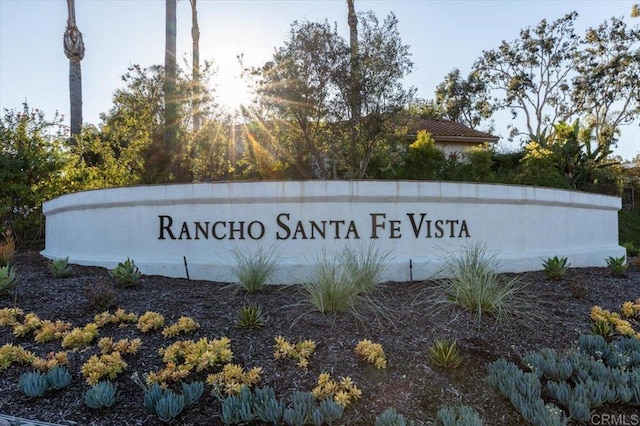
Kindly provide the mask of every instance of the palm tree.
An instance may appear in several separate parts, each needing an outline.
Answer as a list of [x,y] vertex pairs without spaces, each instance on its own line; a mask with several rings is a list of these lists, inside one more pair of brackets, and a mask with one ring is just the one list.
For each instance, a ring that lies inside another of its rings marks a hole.
[[[360,123],[361,105],[360,107],[359,62],[358,32],[357,27],[358,21],[354,5],[354,0],[347,0],[348,10],[348,23],[350,30],[350,71],[349,104],[351,115],[351,156],[350,167],[352,168],[351,173],[354,178],[358,171],[358,161],[356,148],[358,136],[358,127]],[[357,176],[359,179],[363,176]]]
[[65,55],[70,59],[69,76],[70,102],[70,129],[72,137],[76,135],[80,134],[83,120],[82,115],[82,88],[81,65],[80,63],[84,56],[85,50],[82,35],[76,24],[75,13],[75,0],[67,0],[68,14],[67,26],[64,35],[64,49]]
[[[200,33],[198,24],[197,9],[197,0],[189,0],[191,5],[192,17],[192,27],[191,31],[192,39],[192,77],[194,84],[194,90],[199,89],[200,72],[199,63],[199,43]],[[200,121],[198,104],[197,99],[192,99],[193,109],[193,128],[194,132],[198,131],[200,127]]]
[[176,94],[176,81],[177,77],[176,54],[176,27],[177,25],[176,0],[166,0],[165,31],[165,77],[164,81],[165,111],[164,143],[166,151],[166,155],[170,157],[175,154],[177,146],[177,132],[178,112]]

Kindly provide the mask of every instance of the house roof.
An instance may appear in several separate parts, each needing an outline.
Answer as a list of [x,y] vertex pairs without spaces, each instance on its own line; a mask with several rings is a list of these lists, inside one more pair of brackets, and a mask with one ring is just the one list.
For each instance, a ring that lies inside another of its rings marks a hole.
[[499,138],[489,133],[472,129],[460,123],[448,120],[428,118],[423,118],[418,120],[414,128],[409,131],[409,135],[417,135],[418,131],[423,130],[428,131],[436,142],[451,142],[470,143],[497,142]]

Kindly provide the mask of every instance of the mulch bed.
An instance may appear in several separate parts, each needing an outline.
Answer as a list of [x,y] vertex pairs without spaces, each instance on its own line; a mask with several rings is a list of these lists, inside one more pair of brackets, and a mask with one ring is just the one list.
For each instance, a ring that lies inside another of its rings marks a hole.
[[[263,367],[261,384],[274,387],[279,397],[286,398],[294,390],[312,390],[320,373],[329,372],[335,378],[350,376],[362,392],[362,398],[347,407],[341,423],[349,425],[372,425],[376,416],[391,406],[418,424],[433,424],[438,409],[446,405],[470,405],[479,412],[487,425],[523,424],[522,420],[509,403],[485,383],[486,364],[500,358],[517,361],[522,354],[545,347],[568,348],[590,328],[589,311],[594,304],[616,312],[624,301],[640,298],[640,271],[635,267],[623,278],[612,278],[606,268],[572,269],[562,281],[547,281],[541,272],[528,273],[523,278],[534,298],[537,320],[515,318],[496,323],[492,318],[484,318],[476,325],[467,314],[453,311],[435,313],[432,306],[420,302],[421,293],[433,283],[386,283],[378,300],[392,313],[392,321],[364,310],[359,319],[347,314],[331,316],[315,313],[298,286],[271,286],[260,292],[248,294],[222,283],[144,276],[137,288],[115,288],[116,300],[112,308],[118,307],[140,315],[149,310],[163,314],[168,325],[182,316],[191,316],[202,325],[196,332],[173,339],[165,339],[159,331],[143,334],[133,325],[121,328],[110,324],[100,329],[100,337],[143,338],[143,347],[137,354],[124,356],[129,367],[117,378],[118,396],[116,404],[109,410],[93,411],[85,406],[81,397],[88,388],[79,368],[91,355],[100,353],[97,345],[68,353],[73,380],[69,387],[34,400],[28,398],[17,389],[18,377],[32,367],[15,364],[0,374],[0,414],[61,424],[102,425],[154,425],[160,422],[143,407],[143,391],[129,379],[133,372],[146,373],[163,367],[158,349],[180,339],[219,338],[225,336],[230,339],[235,361],[246,368]],[[100,310],[90,306],[86,289],[111,282],[108,271],[102,268],[74,266],[71,278],[53,279],[47,268],[45,259],[35,252],[19,253],[14,263],[18,277],[17,306],[44,319],[60,319],[81,327],[90,322]],[[220,425],[221,405],[208,388],[198,404],[184,411],[174,423],[182,425]],[[297,366],[294,360],[274,359],[274,339],[279,334],[291,341],[310,339],[318,344],[306,370]],[[432,366],[428,359],[429,348],[435,338],[456,339],[464,361],[458,369],[443,369]],[[14,337],[10,327],[0,327],[0,346],[9,343],[20,345],[40,356],[62,350],[60,339],[43,344],[34,343],[33,335]],[[354,347],[363,338],[382,344],[388,361],[388,368],[380,370],[362,361],[354,352]],[[236,322],[240,309],[247,304],[259,305],[267,318],[266,326],[254,329],[238,328]],[[0,298],[0,308],[13,306],[13,297]],[[197,375],[192,378],[203,380],[206,375]]]

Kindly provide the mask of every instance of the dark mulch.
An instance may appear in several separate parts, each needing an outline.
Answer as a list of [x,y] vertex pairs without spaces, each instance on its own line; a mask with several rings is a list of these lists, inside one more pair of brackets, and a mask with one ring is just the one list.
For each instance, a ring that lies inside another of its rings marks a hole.
[[[116,306],[138,314],[151,310],[164,314],[167,324],[182,316],[191,316],[203,326],[196,332],[183,338],[191,339],[227,337],[231,339],[235,362],[248,368],[259,366],[263,368],[261,385],[271,385],[283,399],[294,390],[312,390],[321,372],[329,372],[335,377],[350,376],[362,391],[362,399],[346,407],[343,424],[371,425],[377,415],[391,406],[419,424],[433,424],[438,409],[446,405],[470,404],[482,415],[488,425],[522,424],[522,420],[508,402],[485,383],[485,364],[502,357],[516,362],[521,354],[544,347],[565,348],[573,345],[579,335],[589,330],[589,309],[596,304],[611,310],[618,310],[620,303],[640,297],[640,271],[634,269],[624,278],[612,278],[605,268],[572,269],[566,278],[558,282],[548,282],[540,272],[530,273],[524,277],[535,299],[535,314],[542,319],[538,321],[511,319],[497,323],[487,318],[478,325],[470,324],[468,315],[455,312],[434,314],[432,305],[415,303],[416,298],[431,283],[387,283],[380,299],[394,315],[393,324],[366,313],[359,321],[348,315],[326,316],[311,310],[299,288],[274,286],[253,294],[237,292],[221,283],[144,276],[138,289],[116,288]],[[134,325],[123,328],[107,326],[100,330],[100,337],[111,336],[115,339],[142,337],[144,346],[138,354],[125,356],[129,368],[117,380],[119,394],[115,406],[105,411],[92,411],[83,404],[82,395],[88,387],[80,373],[81,363],[100,350],[95,346],[69,353],[73,383],[63,391],[50,392],[40,399],[30,400],[16,389],[19,376],[31,367],[15,365],[0,373],[0,414],[64,424],[101,425],[155,425],[159,421],[143,407],[141,389],[130,380],[131,373],[155,371],[163,366],[157,349],[178,339],[165,339],[159,332],[141,334]],[[36,253],[20,253],[14,262],[19,279],[17,305],[26,312],[35,312],[42,319],[61,319],[80,326],[92,321],[98,310],[88,306],[86,288],[110,281],[107,269],[75,266],[72,278],[53,279],[47,270],[46,260]],[[274,337],[280,335],[292,341],[311,339],[318,344],[307,371],[298,367],[293,360],[275,360],[273,354]],[[447,370],[429,365],[428,349],[436,337],[457,340],[464,361],[459,368]],[[183,413],[174,423],[183,425],[220,425],[220,403],[207,391],[200,402]],[[360,360],[352,351],[359,340],[370,339],[383,345],[389,363],[386,369],[378,370]],[[31,336],[15,338],[10,327],[0,327],[0,344],[18,344],[41,356],[62,349],[59,340],[37,345]],[[268,317],[267,325],[259,329],[237,328],[235,324],[241,307],[251,303],[259,305]],[[5,296],[0,302],[0,308],[13,306],[13,299]]]

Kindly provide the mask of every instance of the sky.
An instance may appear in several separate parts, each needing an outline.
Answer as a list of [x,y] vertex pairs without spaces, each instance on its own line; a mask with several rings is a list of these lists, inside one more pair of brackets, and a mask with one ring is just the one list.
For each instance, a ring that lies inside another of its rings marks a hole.
[[[436,87],[452,69],[459,68],[465,76],[482,51],[497,48],[502,40],[511,41],[517,39],[522,28],[536,26],[542,19],[555,20],[574,10],[580,14],[575,27],[579,34],[613,16],[624,17],[627,22],[634,0],[355,0],[357,12],[372,10],[380,20],[392,12],[397,16],[401,40],[410,46],[414,70],[405,80],[405,85],[415,87],[419,98],[432,99]],[[341,35],[348,39],[346,0],[198,0],[201,60],[213,60],[218,70],[212,81],[216,85],[220,103],[232,107],[250,100],[246,85],[239,77],[241,69],[236,57],[242,53],[245,65],[258,66],[270,59],[276,47],[282,46],[288,35],[291,23],[298,20],[335,22]],[[51,118],[57,110],[68,124],[69,98],[68,78],[69,62],[64,54],[62,41],[67,17],[66,0],[0,0],[0,109],[20,109],[25,101],[33,108],[41,109]],[[145,66],[164,63],[165,2],[161,0],[76,0],[76,19],[78,27],[83,34],[86,52],[82,62],[83,106],[84,122],[99,125],[99,115],[111,109],[114,90],[125,87],[121,77],[133,63]],[[191,54],[191,8],[188,0],[178,0],[177,45],[179,63],[185,65]],[[640,119],[624,128],[615,153],[628,160],[640,153]],[[506,143],[508,114],[496,117],[495,135],[504,137],[499,146],[509,149],[517,148],[518,142]]]

